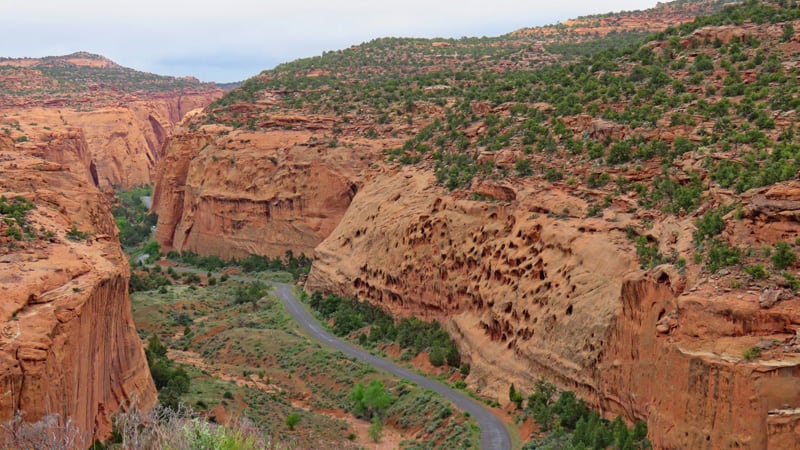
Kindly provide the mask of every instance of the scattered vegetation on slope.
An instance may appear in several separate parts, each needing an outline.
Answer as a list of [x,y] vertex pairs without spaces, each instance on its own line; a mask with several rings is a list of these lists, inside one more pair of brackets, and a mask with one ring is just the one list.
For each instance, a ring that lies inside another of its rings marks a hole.
[[436,367],[445,365],[458,369],[461,364],[460,356],[454,343],[447,333],[437,321],[425,322],[414,317],[397,320],[380,308],[369,303],[346,299],[333,295],[324,296],[316,291],[308,300],[309,305],[323,321],[333,321],[332,331],[339,336],[349,336],[354,334],[361,345],[390,344],[397,343],[404,352],[402,359],[411,359],[421,352],[427,352],[431,364]]
[[290,273],[294,279],[298,279],[302,276],[307,275],[311,268],[312,260],[303,254],[296,256],[291,250],[287,250],[284,257],[271,258],[260,255],[251,255],[242,259],[233,258],[226,260],[214,255],[204,256],[198,255],[192,252],[186,252],[180,253],[172,251],[167,254],[167,259],[211,271],[217,271],[224,268],[239,267],[246,273],[269,272],[281,271]]
[[543,436],[531,440],[523,446],[524,450],[583,449],[591,449],[600,450],[610,448],[622,450],[649,449],[651,445],[647,439],[647,425],[639,420],[631,430],[619,415],[613,422],[606,421],[596,412],[589,409],[583,400],[577,399],[572,391],[563,391],[557,397],[555,386],[544,381],[538,381],[535,392],[529,396],[524,412],[538,424]]
[[[350,439],[356,437],[350,426],[342,420],[316,411],[352,411],[356,406],[350,394],[354,385],[381,386],[385,395],[393,399],[387,408],[380,406],[381,428],[387,424],[411,437],[403,444],[403,448],[474,448],[477,444],[477,433],[466,417],[452,413],[452,407],[438,397],[410,384],[378,373],[366,365],[343,355],[326,349],[297,333],[295,325],[280,303],[262,289],[257,301],[237,302],[239,292],[257,284],[225,280],[210,286],[166,286],[162,289],[133,293],[132,300],[135,321],[141,335],[148,339],[148,354],[152,370],[161,363],[168,369],[154,373],[163,387],[160,396],[164,405],[172,401],[163,391],[184,381],[174,379],[188,375],[189,382],[186,390],[178,395],[176,400],[194,408],[201,417],[214,417],[217,405],[222,406],[230,417],[245,416],[274,443],[310,442],[320,448],[350,445]],[[437,421],[437,428],[425,428],[432,421]],[[149,355],[166,355],[170,361],[164,360]]]

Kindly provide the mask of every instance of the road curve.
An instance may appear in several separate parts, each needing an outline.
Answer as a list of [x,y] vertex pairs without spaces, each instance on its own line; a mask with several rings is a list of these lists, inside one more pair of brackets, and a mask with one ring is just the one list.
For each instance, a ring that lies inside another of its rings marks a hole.
[[[461,392],[435,380],[425,377],[392,362],[364,351],[337,337],[326,330],[306,310],[294,294],[292,286],[284,283],[270,282],[276,288],[272,291],[281,301],[294,320],[313,338],[328,345],[345,354],[358,359],[376,368],[413,382],[422,387],[437,393],[450,401],[459,409],[470,414],[480,426],[480,449],[485,450],[511,450],[511,441],[507,430],[501,420],[481,404]],[[239,281],[254,281],[257,279],[244,276],[230,276],[231,279]],[[176,268],[178,272],[207,273],[201,270],[185,268]]]
[[272,283],[275,287],[274,293],[282,302],[290,314],[311,337],[327,344],[339,351],[362,361],[376,368],[413,382],[424,388],[435,392],[451,401],[457,408],[470,414],[480,426],[481,432],[480,449],[503,450],[511,450],[511,443],[509,435],[502,421],[478,402],[460,392],[441,383],[418,374],[387,360],[366,352],[333,335],[326,330],[311,316],[294,295],[292,286],[281,283]]

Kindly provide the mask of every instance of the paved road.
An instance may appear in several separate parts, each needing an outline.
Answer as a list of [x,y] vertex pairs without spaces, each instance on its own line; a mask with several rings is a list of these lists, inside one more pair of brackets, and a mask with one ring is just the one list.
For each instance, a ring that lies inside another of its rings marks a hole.
[[148,253],[145,253],[135,258],[135,263],[140,264],[138,263],[144,264],[150,256]]
[[[307,311],[295,296],[291,285],[280,283],[271,283],[275,288],[273,292],[282,302],[290,314],[311,337],[330,346],[343,353],[358,359],[376,368],[413,382],[424,388],[435,392],[451,401],[457,408],[470,414],[476,421],[481,428],[480,446],[481,450],[511,450],[511,441],[509,435],[502,421],[481,404],[457,390],[449,387],[437,381],[425,377],[385,359],[366,352],[333,335],[323,328]],[[177,271],[202,274],[207,272],[201,270],[186,268],[176,268]],[[244,276],[230,276],[231,279],[239,281],[250,281],[255,279]]]

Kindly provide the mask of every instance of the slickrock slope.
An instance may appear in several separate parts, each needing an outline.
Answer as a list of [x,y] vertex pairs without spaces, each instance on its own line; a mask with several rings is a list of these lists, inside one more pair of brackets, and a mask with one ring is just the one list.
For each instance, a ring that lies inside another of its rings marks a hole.
[[432,183],[432,176],[403,172],[378,179],[359,193],[336,231],[317,248],[316,260],[306,286],[309,291],[324,290],[381,304],[399,315],[414,314],[447,322],[472,366],[471,379],[484,392],[501,398],[510,381],[528,386],[543,375],[585,395],[596,393],[598,384],[593,375],[608,329],[620,310],[619,292],[624,274],[635,267],[624,232],[628,217],[615,222],[554,217],[554,212],[566,208],[580,216],[586,202],[557,191],[535,189],[519,190],[504,185],[512,200],[490,203],[456,198]]
[[[111,415],[123,405],[134,402],[146,409],[156,403],[156,394],[139,337],[133,325],[127,288],[130,269],[116,237],[116,228],[105,197],[94,186],[89,169],[75,166],[86,157],[78,153],[66,156],[71,150],[84,151],[85,142],[79,132],[65,132],[74,135],[77,146],[65,141],[54,149],[46,148],[39,154],[23,147],[16,148],[8,138],[0,136],[0,190],[3,206],[3,220],[0,224],[0,376],[0,420],[8,420],[18,411],[24,411],[24,420],[35,421],[48,414],[59,414],[61,418],[70,418],[90,439],[108,436],[111,430]],[[44,159],[48,154],[57,154],[64,165]],[[24,211],[15,217],[14,208]]]
[[0,128],[15,139],[47,144],[52,130],[60,130],[70,127],[80,129],[85,137],[90,157],[94,163],[99,185],[103,187],[148,184],[153,182],[160,149],[176,124],[190,111],[207,105],[222,95],[223,90],[211,84],[206,84],[190,79],[179,79],[146,74],[119,66],[109,60],[95,55],[78,53],[73,55],[36,59],[0,59]]

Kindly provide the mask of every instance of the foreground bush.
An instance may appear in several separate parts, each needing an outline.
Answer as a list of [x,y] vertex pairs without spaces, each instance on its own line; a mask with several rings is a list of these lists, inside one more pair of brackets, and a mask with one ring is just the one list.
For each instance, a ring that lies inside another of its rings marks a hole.
[[241,450],[278,448],[263,439],[261,431],[249,420],[242,418],[237,422],[228,426],[213,424],[201,418],[193,417],[192,411],[181,405],[177,411],[160,405],[146,413],[134,408],[115,417],[114,442],[109,444],[107,448],[121,448],[133,450],[158,448],[176,450],[210,449],[221,450]]
[[57,414],[46,415],[37,422],[29,423],[24,421],[24,413],[18,411],[12,419],[0,425],[0,448],[5,449],[69,450],[89,447],[90,435],[82,430],[69,419],[65,421]]

